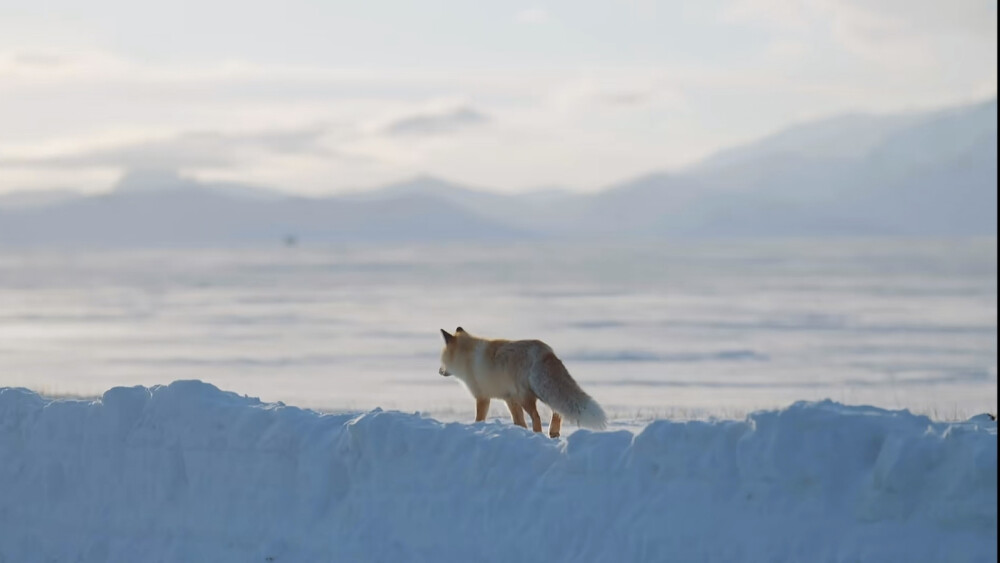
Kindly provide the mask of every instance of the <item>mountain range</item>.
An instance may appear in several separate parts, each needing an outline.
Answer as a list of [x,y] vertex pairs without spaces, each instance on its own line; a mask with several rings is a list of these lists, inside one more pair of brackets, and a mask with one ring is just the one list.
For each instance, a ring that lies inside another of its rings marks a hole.
[[175,246],[252,244],[298,240],[305,242],[563,239],[644,239],[700,237],[942,236],[996,236],[997,226],[997,102],[993,101],[929,112],[881,116],[855,114],[797,125],[751,143],[719,152],[692,166],[672,172],[656,172],[586,194],[555,188],[512,194],[475,189],[427,176],[371,190],[320,198],[297,197],[263,187],[234,183],[204,183],[167,171],[129,171],[109,194],[86,196],[67,190],[24,192],[0,195],[0,245]]

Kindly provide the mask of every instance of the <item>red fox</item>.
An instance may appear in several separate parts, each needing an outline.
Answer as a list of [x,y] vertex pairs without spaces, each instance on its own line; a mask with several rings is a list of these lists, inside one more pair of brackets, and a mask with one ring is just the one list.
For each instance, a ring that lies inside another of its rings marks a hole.
[[441,328],[445,343],[441,356],[441,367],[438,372],[443,376],[454,376],[464,382],[476,401],[476,422],[485,420],[491,399],[503,399],[509,408],[514,424],[527,428],[524,411],[530,416],[533,431],[542,432],[542,423],[535,402],[540,400],[551,408],[553,412],[548,434],[554,438],[559,436],[563,417],[583,427],[602,430],[607,424],[605,413],[598,403],[581,389],[549,346],[538,340],[511,341],[475,337],[459,327],[453,335]]

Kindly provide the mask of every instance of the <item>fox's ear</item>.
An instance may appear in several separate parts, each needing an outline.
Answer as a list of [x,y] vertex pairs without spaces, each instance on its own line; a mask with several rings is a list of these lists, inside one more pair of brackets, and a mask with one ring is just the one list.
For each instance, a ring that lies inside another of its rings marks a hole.
[[450,344],[451,343],[455,340],[455,336],[454,336],[443,329],[440,329],[446,344]]
[[466,331],[461,327],[457,327],[456,329],[456,333],[463,333]]

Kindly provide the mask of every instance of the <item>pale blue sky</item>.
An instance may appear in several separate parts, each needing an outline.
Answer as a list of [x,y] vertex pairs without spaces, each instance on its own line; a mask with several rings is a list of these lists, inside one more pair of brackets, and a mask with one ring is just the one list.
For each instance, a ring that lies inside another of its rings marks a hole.
[[0,190],[67,187],[96,191],[108,189],[127,167],[170,168],[198,178],[246,181],[308,194],[369,187],[424,172],[490,188],[515,190],[550,184],[590,190],[645,172],[682,167],[722,147],[749,140],[797,122],[851,111],[892,112],[962,103],[996,96],[996,2],[920,0],[733,0],[696,2],[432,2],[178,1],[157,4],[106,0],[85,2],[0,3]]

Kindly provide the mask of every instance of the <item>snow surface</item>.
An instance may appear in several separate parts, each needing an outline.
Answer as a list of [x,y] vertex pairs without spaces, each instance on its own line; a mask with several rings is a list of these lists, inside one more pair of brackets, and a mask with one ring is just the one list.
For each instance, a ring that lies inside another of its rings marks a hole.
[[236,395],[199,381],[179,381],[166,386],[112,388],[99,401],[51,400],[23,388],[0,388],[0,561],[538,561],[995,561],[997,557],[997,424],[986,417],[945,424],[907,412],[802,401],[782,410],[757,412],[741,421],[654,421],[638,433],[577,431],[558,441],[503,423],[444,423],[416,414],[376,411],[333,416]]

